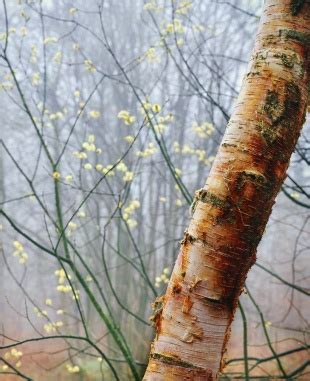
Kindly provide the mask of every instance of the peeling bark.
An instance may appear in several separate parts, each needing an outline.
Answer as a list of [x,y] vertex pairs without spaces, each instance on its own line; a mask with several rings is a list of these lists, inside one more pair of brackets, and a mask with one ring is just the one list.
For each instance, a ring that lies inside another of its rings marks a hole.
[[278,0],[266,0],[264,10],[248,71],[244,79],[238,101],[227,127],[223,140],[204,188],[196,192],[195,200],[192,206],[194,213],[181,245],[181,249],[159,312],[156,316],[156,336],[152,346],[148,368],[144,377],[144,381],[177,380],[215,380],[223,369],[226,345],[230,335],[230,327],[247,274],[256,259],[256,249],[263,233],[276,197],[285,178],[290,158],[304,122],[308,99],[310,26],[310,5],[308,1]]

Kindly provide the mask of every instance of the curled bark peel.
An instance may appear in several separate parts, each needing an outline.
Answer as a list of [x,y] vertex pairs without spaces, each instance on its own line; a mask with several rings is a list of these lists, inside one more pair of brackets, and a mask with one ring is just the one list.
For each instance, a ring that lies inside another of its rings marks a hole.
[[181,249],[156,321],[157,331],[144,381],[174,380],[216,380],[224,365],[224,357],[230,333],[230,327],[247,274],[256,259],[256,249],[263,233],[276,197],[285,178],[290,158],[304,122],[308,99],[310,27],[310,5],[308,1],[266,0],[265,6],[248,70],[243,82],[240,94],[205,186],[197,192],[193,205],[194,213],[181,245]]

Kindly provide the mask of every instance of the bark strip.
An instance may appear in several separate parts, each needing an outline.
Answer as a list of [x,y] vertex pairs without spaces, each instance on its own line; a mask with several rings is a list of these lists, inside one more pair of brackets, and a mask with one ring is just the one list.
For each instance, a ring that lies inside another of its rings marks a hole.
[[156,336],[152,346],[148,368],[144,377],[144,381],[177,380],[216,380],[224,365],[225,349],[230,333],[230,327],[247,274],[256,259],[256,249],[263,233],[276,197],[285,178],[290,158],[304,122],[308,99],[310,27],[310,5],[308,1],[266,0],[253,52],[238,100],[205,186],[197,192],[193,205],[194,213],[188,229],[182,242],[180,252],[165,295],[162,299],[160,311],[156,316]]

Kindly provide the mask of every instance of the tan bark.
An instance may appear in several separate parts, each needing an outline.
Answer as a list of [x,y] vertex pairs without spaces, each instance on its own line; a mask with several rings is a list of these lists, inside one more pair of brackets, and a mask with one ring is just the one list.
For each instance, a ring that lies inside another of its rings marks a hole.
[[196,192],[193,217],[185,234],[177,261],[165,296],[155,302],[155,314],[153,318],[156,328],[156,336],[152,346],[148,368],[144,377],[144,381],[163,380],[215,380],[224,365],[224,355],[235,310],[248,272],[256,258],[256,249],[264,230],[277,194],[284,180],[289,161],[304,122],[308,95],[309,70],[307,66],[310,36],[310,5],[308,1],[266,0],[264,9],[248,71],[244,79],[239,97],[214,163],[204,188]]

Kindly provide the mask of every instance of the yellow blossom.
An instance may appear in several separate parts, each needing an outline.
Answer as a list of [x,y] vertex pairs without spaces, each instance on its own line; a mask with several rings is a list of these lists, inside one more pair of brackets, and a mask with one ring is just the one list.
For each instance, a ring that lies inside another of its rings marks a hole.
[[132,200],[124,210],[124,219],[126,219],[127,220],[131,214],[136,210],[134,209],[140,208],[140,202],[137,200]]
[[124,137],[124,140],[129,143],[132,143],[134,141],[134,137],[130,135],[128,135]]
[[41,73],[37,72],[33,74],[32,77],[32,85],[37,86],[40,82],[40,74]]
[[129,227],[130,228],[132,229],[136,227],[137,225],[137,221],[133,219],[130,219],[130,218],[126,221]]
[[20,33],[22,37],[25,37],[28,33],[28,29],[25,27],[21,27],[20,29]]
[[182,205],[182,201],[179,199],[177,199],[175,203],[177,205],[175,206],[181,207]]
[[62,56],[62,52],[58,51],[58,53],[57,51],[53,57],[53,62],[57,63],[55,64],[60,64],[61,62]]
[[93,151],[93,153],[96,149],[96,148],[95,144],[91,143],[91,144],[87,142],[84,142],[82,145],[83,148],[87,151]]
[[176,168],[175,169],[175,173],[177,176],[178,177],[181,175],[182,171],[180,169]]
[[19,263],[21,264],[25,264],[27,261],[27,257],[23,257],[28,254],[24,253],[22,253],[22,257],[19,258]]
[[74,373],[79,373],[80,371],[80,370],[79,366],[75,365],[75,366],[68,364],[67,363],[66,368],[68,372],[73,374]]
[[71,181],[72,183],[73,177],[72,175],[69,175],[65,176],[65,178],[66,182],[70,183]]
[[174,119],[174,117],[172,113],[170,113],[165,117],[165,121],[168,122],[172,122]]
[[99,111],[95,110],[91,110],[89,113],[89,115],[91,118],[98,119],[100,116],[101,115]]
[[159,113],[161,110],[161,108],[159,104],[153,104],[152,107],[152,111],[155,113]]
[[58,38],[57,37],[53,37],[52,36],[45,38],[43,42],[43,43],[47,45],[48,44],[52,43],[56,43],[58,42]]
[[10,358],[11,355],[10,352],[6,352],[4,355],[4,359],[6,359],[6,360]]
[[139,157],[141,157],[145,158],[151,156],[157,152],[157,150],[154,144],[155,143],[149,143],[148,147],[143,151],[139,151],[135,154]]
[[79,290],[74,290],[72,297],[73,300],[79,300],[79,296],[80,292]]
[[165,131],[166,127],[163,123],[159,123],[159,124],[154,125],[154,129],[156,133],[161,134]]
[[126,164],[121,161],[116,167],[116,171],[117,170],[121,172],[125,172],[127,171],[127,167]]
[[210,123],[206,122],[200,125],[198,125],[195,121],[192,126],[192,129],[195,134],[199,137],[203,139],[204,139],[211,135],[214,131],[215,130],[213,125]]
[[2,89],[6,91],[8,91],[12,90],[14,86],[13,85],[12,83],[8,82],[3,82],[1,83],[0,84],[0,90]]
[[64,116],[62,112],[58,111],[59,112],[51,113],[49,117],[51,121],[52,120],[62,119]]
[[74,15],[77,11],[77,10],[78,9],[73,7],[69,9],[69,13],[70,15]]
[[135,116],[131,115],[128,111],[124,110],[123,110],[119,112],[117,117],[120,119],[124,119],[123,120],[126,125],[130,125],[134,123],[136,120]]
[[196,156],[197,156],[199,161],[204,161],[205,159],[206,151],[201,149],[196,149],[194,152]]
[[111,164],[106,167],[102,169],[102,173],[105,175],[110,176],[114,176],[115,174],[113,170],[112,169],[113,166]]
[[71,291],[72,291],[71,286],[69,285],[63,285],[61,284],[57,286],[57,291],[65,293],[67,293]]
[[176,19],[174,21],[174,26],[175,32],[179,33],[183,33],[184,32],[184,28],[181,21],[182,20]]
[[173,33],[174,29],[174,27],[172,23],[169,23],[166,27],[165,32],[168,33]]
[[134,173],[130,171],[127,171],[123,177],[123,181],[127,182],[131,182],[132,181],[134,177]]
[[178,142],[174,142],[173,144],[173,148],[174,152],[179,153],[180,151],[180,144]]
[[54,274],[57,276],[61,277],[65,277],[65,273],[64,269],[60,268],[62,269],[56,270]]
[[24,264],[26,263],[28,259],[28,255],[24,250],[24,248],[22,244],[18,241],[14,241],[13,244],[13,245],[16,249],[17,250],[13,252],[13,256],[19,258],[19,262],[20,264]]
[[160,58],[156,55],[156,51],[154,47],[149,48],[144,54],[146,58],[149,62],[160,62]]
[[72,230],[78,229],[77,228],[77,224],[72,221],[71,220],[68,224],[68,228]]
[[87,71],[92,72],[96,72],[96,68],[92,61],[90,60],[85,60],[84,63],[84,65]]
[[166,276],[169,274],[169,270],[168,268],[164,268],[162,273],[161,275],[156,277],[155,280],[155,287],[160,287],[161,283],[167,284],[169,282],[169,278]]
[[182,149],[182,154],[191,154],[195,151],[187,144],[185,144]]
[[37,62],[38,48],[37,49],[36,45],[32,45],[31,50],[31,56],[30,61],[31,63],[35,63]]
[[47,322],[49,323],[44,324],[43,328],[46,332],[47,333],[55,332],[56,330],[52,323],[51,322]]
[[13,246],[19,251],[23,251],[24,247],[19,241],[15,240],[13,243]]
[[84,164],[84,169],[89,170],[93,169],[92,168],[92,164],[91,163],[88,163]]
[[290,196],[295,199],[301,198],[300,197],[300,193],[296,192],[292,192],[291,194],[290,192]]
[[94,134],[90,134],[89,136],[88,134],[88,139],[87,139],[89,143],[94,143],[95,141],[95,135]]
[[86,159],[87,157],[87,156],[86,152],[84,152],[74,151],[73,154],[74,156],[80,159]]
[[192,2],[186,1],[181,1],[179,4],[179,6],[177,10],[176,11],[177,14],[183,14],[183,15],[187,14],[188,10],[192,7]]
[[203,25],[198,24],[194,24],[192,27],[193,30],[199,32],[205,31],[203,30],[205,29]]
[[13,357],[18,358],[20,358],[23,354],[22,352],[17,350],[16,348],[12,348],[10,353]]
[[145,3],[144,8],[145,10],[154,11],[157,9],[157,6],[155,1],[152,1]]
[[55,180],[59,180],[61,176],[59,172],[58,171],[54,171],[52,175]]
[[146,101],[142,101],[143,108],[142,106],[141,111],[144,115],[145,111],[146,110],[150,110],[152,108],[152,104],[150,102]]
[[173,23],[169,23],[166,27],[165,31],[167,34],[178,33],[184,33],[184,28],[181,21],[179,19],[175,19]]

